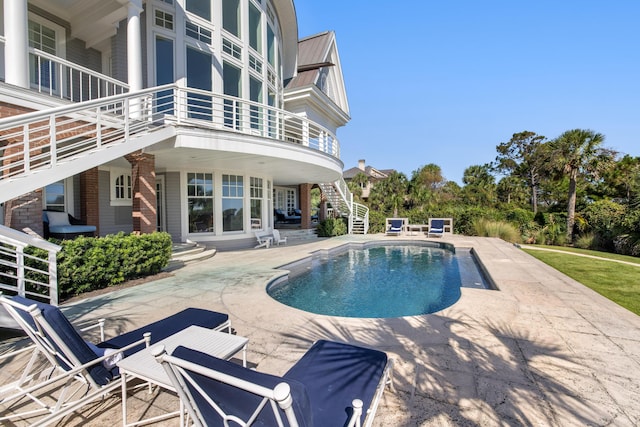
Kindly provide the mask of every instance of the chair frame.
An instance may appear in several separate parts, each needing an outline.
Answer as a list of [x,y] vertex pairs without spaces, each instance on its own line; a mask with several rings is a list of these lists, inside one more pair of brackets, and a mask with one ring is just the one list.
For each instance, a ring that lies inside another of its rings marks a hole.
[[263,247],[268,248],[272,245],[273,241],[273,240],[272,236],[265,231],[254,231],[258,244],[253,248],[259,248]]
[[[0,388],[0,402],[11,407],[11,403],[17,401],[24,405],[23,397],[29,399],[39,408],[33,409],[33,404],[21,412],[17,411],[9,415],[1,414],[0,421],[45,415],[33,422],[33,425],[47,425],[59,420],[87,404],[99,398],[103,398],[125,386],[121,376],[114,376],[104,385],[99,384],[92,376],[89,370],[116,354],[123,354],[142,345],[147,348],[151,345],[151,333],[138,330],[157,325],[159,321],[122,335],[136,335],[126,338],[127,342],[109,354],[82,363],[63,338],[65,333],[61,335],[56,329],[43,315],[41,310],[36,304],[26,305],[0,294],[0,302],[33,342],[32,346],[15,351],[13,355],[32,349],[32,354],[19,379]],[[99,327],[101,342],[105,342],[104,329],[105,320],[101,319],[95,324],[79,330],[73,328],[76,333],[87,331]],[[212,330],[233,332],[229,318],[215,326],[210,326]],[[36,373],[36,362],[41,355],[45,357],[48,366]],[[53,399],[55,404],[47,404],[41,397],[46,395],[49,400]],[[62,387],[55,390],[54,385]],[[137,339],[137,330],[141,338]],[[25,313],[26,319],[19,311]]]
[[[114,355],[112,353],[82,364],[57,332],[42,315],[41,311],[35,304],[27,306],[0,295],[0,301],[5,308],[35,343],[27,349],[33,349],[31,357],[18,380],[0,388],[1,403],[5,404],[26,397],[40,407],[0,417],[0,421],[18,418],[33,417],[48,413],[48,415],[34,422],[34,426],[49,424],[60,419],[90,402],[107,395],[121,387],[121,378],[117,377],[106,385],[102,386],[96,383],[87,370]],[[49,392],[50,385],[63,383],[53,405],[45,403],[39,396],[38,392]],[[117,350],[115,353],[122,353],[141,344],[149,346],[151,336],[147,333],[143,338]],[[36,362],[41,354],[45,357],[49,366],[39,373],[34,372]],[[100,327],[101,338],[104,338],[104,319],[100,319],[97,323],[81,330],[85,331]],[[31,326],[16,310],[22,310],[29,314],[33,320],[35,327]],[[68,369],[63,368],[62,363],[66,364]],[[25,352],[25,348],[17,352]]]
[[[386,235],[393,235],[398,236],[404,233],[406,228],[408,224],[408,218],[386,218],[386,229],[385,231]],[[399,229],[393,227],[393,222],[397,222],[395,221],[400,221],[401,225],[400,225]]]
[[[285,382],[278,383],[273,389],[252,382],[167,354],[164,346],[160,345],[151,348],[152,353],[158,362],[162,364],[187,411],[190,418],[195,426],[207,427],[207,422],[203,417],[187,384],[188,383],[197,390],[199,395],[225,420],[231,420],[241,426],[250,427],[266,405],[270,405],[279,427],[285,426],[278,408],[283,411],[289,426],[297,427],[299,423],[294,411],[290,386]],[[191,372],[213,379],[261,397],[262,399],[249,419],[245,421],[235,415],[226,413],[215,401],[212,397],[207,395],[191,376]],[[361,420],[363,402],[359,399],[353,399],[352,404],[353,411],[345,427],[371,427],[384,390],[387,384],[395,392],[392,375],[394,359],[388,359],[363,423]]]
[[281,237],[280,232],[279,230],[275,229],[273,230],[272,243],[278,246],[282,243],[287,244],[287,237]]

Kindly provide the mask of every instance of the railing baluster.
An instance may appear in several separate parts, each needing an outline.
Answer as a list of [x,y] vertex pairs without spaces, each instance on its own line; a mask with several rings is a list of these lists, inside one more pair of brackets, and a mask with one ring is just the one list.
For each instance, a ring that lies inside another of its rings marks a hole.
[[51,115],[49,119],[49,126],[50,130],[49,134],[50,160],[51,166],[56,166],[57,162],[57,146],[56,123],[56,115]]
[[24,164],[23,169],[25,173],[30,173],[30,141],[29,124],[23,124],[23,160]]

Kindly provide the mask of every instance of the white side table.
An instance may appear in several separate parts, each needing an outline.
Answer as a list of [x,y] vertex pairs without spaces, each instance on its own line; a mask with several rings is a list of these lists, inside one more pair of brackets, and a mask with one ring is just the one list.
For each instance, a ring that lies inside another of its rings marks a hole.
[[[167,353],[171,354],[176,347],[182,346],[202,352],[219,358],[228,360],[242,350],[243,367],[246,367],[246,347],[248,342],[247,338],[196,326],[191,326],[153,345],[164,345]],[[128,381],[133,378],[137,378],[175,392],[170,380],[161,364],[157,362],[151,353],[150,348],[146,348],[126,358],[117,363],[122,377],[122,402],[123,426],[127,427],[159,421],[178,415],[178,412],[171,413],[131,423],[127,423],[127,399],[126,386]],[[184,412],[182,404],[180,404],[180,425],[184,425]]]

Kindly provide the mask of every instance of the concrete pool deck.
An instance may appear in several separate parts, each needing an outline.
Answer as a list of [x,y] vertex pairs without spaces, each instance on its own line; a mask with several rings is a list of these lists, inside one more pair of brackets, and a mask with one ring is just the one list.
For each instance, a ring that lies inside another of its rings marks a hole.
[[[248,364],[262,371],[277,374],[285,372],[316,339],[340,340],[384,350],[396,360],[394,375],[396,392],[385,391],[373,425],[378,426],[476,426],[521,425],[556,426],[602,425],[633,426],[640,423],[640,317],[531,257],[523,251],[499,239],[453,236],[430,240],[451,242],[458,247],[472,247],[499,290],[462,289],[462,298],[452,306],[435,314],[389,319],[361,319],[330,317],[303,312],[272,300],[265,292],[266,283],[283,273],[273,268],[296,260],[316,250],[333,248],[350,241],[387,240],[424,240],[424,236],[399,236],[372,235],[339,237],[304,244],[218,253],[213,258],[173,271],[174,276],[89,298],[63,307],[66,314],[79,324],[105,316],[110,334],[128,330],[193,306],[229,313],[236,334],[249,338]],[[120,399],[116,396],[86,407],[81,413],[66,418],[60,425],[112,426],[120,421]],[[177,399],[169,392],[146,393],[143,389],[134,394],[129,414],[146,416],[177,407]],[[163,425],[178,425],[176,419]]]

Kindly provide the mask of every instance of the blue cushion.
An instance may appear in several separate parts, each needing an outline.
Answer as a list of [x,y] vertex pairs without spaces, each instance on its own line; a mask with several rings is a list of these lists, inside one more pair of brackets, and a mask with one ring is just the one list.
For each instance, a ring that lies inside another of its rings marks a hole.
[[[52,327],[82,365],[96,359],[96,355],[82,338],[58,307],[28,299],[20,296],[14,296],[13,300],[26,306],[30,306],[36,304],[41,311],[44,318]],[[98,385],[105,385],[113,378],[113,374],[106,369],[100,362],[88,368],[88,372]],[[31,326],[36,326],[30,314],[21,310],[17,309],[20,314]],[[58,358],[58,361],[65,370],[71,368]],[[61,348],[56,348],[59,352]]]
[[[174,351],[172,355],[187,361],[272,389],[279,383],[284,382],[289,384],[293,401],[293,409],[300,426],[312,426],[311,413],[309,401],[304,385],[292,379],[286,379],[252,370],[198,351],[179,346]],[[227,414],[237,416],[246,421],[251,415],[263,398],[243,390],[201,375],[193,374],[195,381]],[[191,384],[187,383],[194,398],[195,402],[207,425],[221,425],[221,417],[204,399],[200,394],[196,392]],[[277,425],[270,405],[267,404],[260,413],[253,426],[272,426]],[[315,425],[330,425],[324,423]],[[280,413],[284,419],[284,412]]]
[[68,233],[66,234],[75,233],[95,232],[97,227],[90,225],[66,225],[64,226],[49,226],[49,232],[52,233],[61,234]]
[[[165,318],[132,331],[123,334],[98,344],[98,347],[105,348],[121,348],[142,338],[145,332],[151,332],[151,345],[174,334],[188,327],[193,325],[211,329],[221,325],[228,320],[228,315],[208,310],[196,308],[187,308],[187,309]],[[134,353],[144,348],[144,343],[129,350],[124,353],[125,357]]]
[[317,426],[344,426],[352,413],[351,406],[353,399],[357,398],[363,400],[363,418],[368,410],[387,363],[387,356],[384,352],[346,344],[322,340],[315,343],[305,354],[283,377],[288,380],[296,380],[305,385],[309,398],[312,403],[313,424]]
[[443,232],[444,230],[444,220],[432,220],[431,223],[430,232]]

